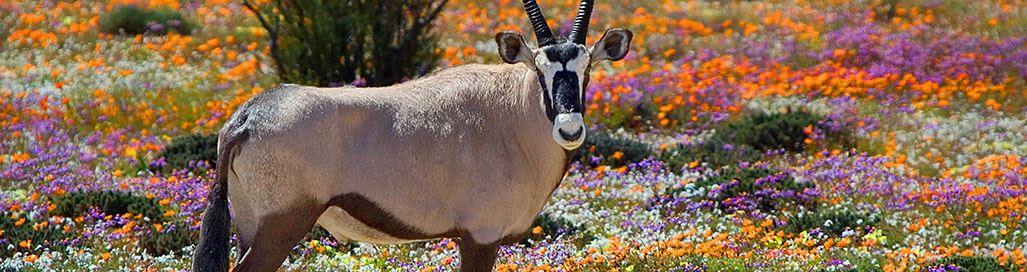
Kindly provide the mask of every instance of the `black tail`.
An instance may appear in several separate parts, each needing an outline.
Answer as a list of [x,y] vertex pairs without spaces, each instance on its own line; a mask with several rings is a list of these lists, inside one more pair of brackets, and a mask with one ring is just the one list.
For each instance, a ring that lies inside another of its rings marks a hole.
[[235,130],[227,129],[222,131],[222,140],[218,150],[215,181],[207,197],[207,206],[203,216],[199,241],[194,251],[192,265],[192,270],[202,272],[228,272],[229,264],[230,217],[228,203],[228,174],[237,146],[248,138],[247,130]]

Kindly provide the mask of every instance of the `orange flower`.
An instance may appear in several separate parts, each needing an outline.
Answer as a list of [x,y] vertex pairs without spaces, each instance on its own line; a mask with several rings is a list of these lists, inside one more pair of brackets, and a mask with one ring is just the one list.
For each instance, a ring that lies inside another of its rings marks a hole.
[[623,158],[624,154],[624,153],[620,151],[616,151],[617,152],[613,152],[615,153],[611,155],[611,158],[617,160],[621,160]]
[[172,56],[171,60],[174,65],[179,66],[183,65],[186,63],[186,59],[183,57],[176,55],[174,56]]

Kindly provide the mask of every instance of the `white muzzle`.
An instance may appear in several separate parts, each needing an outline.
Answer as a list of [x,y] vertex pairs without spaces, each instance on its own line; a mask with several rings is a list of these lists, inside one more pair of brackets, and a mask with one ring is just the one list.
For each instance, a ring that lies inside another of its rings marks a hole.
[[554,120],[554,124],[552,132],[554,140],[562,147],[567,150],[572,150],[581,146],[584,141],[586,133],[582,113],[561,113],[556,116]]

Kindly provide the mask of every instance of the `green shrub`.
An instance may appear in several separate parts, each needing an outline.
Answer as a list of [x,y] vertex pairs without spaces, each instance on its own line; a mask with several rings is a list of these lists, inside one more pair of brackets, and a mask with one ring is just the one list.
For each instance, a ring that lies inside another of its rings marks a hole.
[[[978,272],[1014,271],[1018,271],[1020,269],[1014,265],[1008,266],[1002,266],[995,258],[986,256],[951,256],[930,263],[927,267],[927,271],[932,268],[949,267],[947,268],[958,267],[959,271]],[[941,270],[944,271],[953,271],[951,270]]]
[[778,213],[785,207],[803,206],[808,208],[813,207],[815,198],[805,196],[806,190],[814,187],[812,183],[796,182],[790,174],[778,172],[772,169],[759,167],[747,167],[742,169],[732,168],[723,170],[717,175],[705,177],[696,182],[696,186],[700,188],[707,188],[708,192],[700,198],[714,202],[716,207],[729,213],[740,210],[752,211],[756,210],[766,213]]
[[314,226],[311,230],[307,235],[305,240],[319,240],[325,238],[330,238],[334,239],[334,238],[328,230],[318,225],[319,226]]
[[[572,234],[578,232],[582,227],[563,217],[555,216],[545,212],[543,212],[536,216],[532,224],[532,228],[524,239],[522,239],[521,244],[527,245],[531,245],[532,241],[538,241],[543,239],[546,237],[555,237],[560,234]],[[538,226],[541,230],[541,233],[534,233],[534,228]]]
[[[796,214],[798,215],[789,216],[787,230],[793,233],[800,233],[804,231],[810,231],[815,229],[819,229],[828,234],[838,237],[840,237],[845,230],[852,230],[862,234],[864,227],[875,227],[879,223],[880,219],[867,213],[850,211],[847,210],[843,211],[832,210],[832,211],[823,210]],[[830,225],[824,226],[830,220]]]
[[267,30],[270,41],[271,56],[275,61],[278,74],[284,82],[309,85],[328,86],[354,82],[359,76],[372,86],[384,86],[424,74],[434,66],[439,58],[436,52],[437,37],[432,33],[433,21],[437,18],[447,1],[429,0],[397,1],[374,0],[368,1],[344,0],[338,1],[316,0],[272,0],[266,4],[256,7],[249,1],[244,1],[247,8],[254,12],[263,27]]
[[102,32],[113,34],[126,34],[130,35],[143,34],[163,35],[170,31],[174,31],[181,34],[190,34],[195,27],[192,23],[184,19],[181,13],[177,11],[165,8],[153,10],[145,9],[130,5],[123,5],[115,8],[112,12],[102,15],[100,19],[100,28]]
[[159,156],[166,160],[166,164],[161,169],[183,169],[188,167],[191,161],[204,161],[208,163],[213,167],[216,163],[217,147],[217,135],[191,134],[191,135],[176,137],[161,151]]
[[869,7],[874,11],[875,15],[875,20],[879,22],[891,22],[896,15],[900,0],[885,0]]
[[[585,141],[581,147],[572,152],[570,161],[579,161],[594,167],[600,165],[608,165],[616,167],[638,162],[655,155],[650,145],[646,143],[633,139],[616,137],[607,132],[599,132],[587,133]],[[613,156],[616,152],[621,152],[622,156],[618,159]],[[600,158],[598,161],[591,161],[592,156]]]
[[760,112],[752,114],[740,120],[728,123],[717,130],[715,137],[722,140],[752,147],[756,149],[765,151],[770,150],[785,149],[791,151],[803,151],[806,145],[804,141],[807,137],[806,127],[815,128],[823,118],[808,111],[789,109],[785,112],[765,113]]
[[[328,230],[316,224],[307,234],[304,239],[300,241],[300,247],[306,247],[306,243],[309,241],[321,241],[325,243],[324,246],[340,253],[351,252],[359,247],[359,243],[351,240],[344,240],[340,241],[333,236],[331,234]],[[294,250],[290,253],[289,260],[292,261],[302,259],[307,253],[303,250]]]
[[[0,214],[0,244],[0,257],[4,258],[12,256],[17,252],[27,252],[38,253],[50,249],[61,249],[66,246],[61,243],[73,238],[71,233],[65,233],[61,225],[47,223],[45,227],[41,226],[37,228],[37,224],[42,222],[37,222],[28,218],[23,214],[16,216],[11,212],[3,210]],[[22,246],[23,241],[27,243],[28,248]]]
[[[594,120],[597,125],[604,128],[613,129],[622,128],[630,132],[644,132],[652,130],[655,124],[659,124],[658,111],[658,106],[651,103],[641,103],[632,107],[626,106],[610,107],[608,111],[593,111],[591,115],[586,117]],[[671,118],[675,118],[677,113],[682,110],[674,110],[666,117]],[[678,123],[677,119],[672,121]],[[683,120],[685,117],[679,117]]]
[[756,162],[763,158],[763,151],[782,148],[801,151],[804,147],[804,142],[806,135],[804,130],[806,126],[815,125],[821,118],[806,112],[789,110],[788,112],[771,114],[757,113],[749,115],[741,119],[725,123],[717,127],[714,134],[699,143],[691,145],[680,145],[662,152],[660,157],[673,171],[679,171],[684,166],[691,162],[704,162],[714,168],[736,165],[741,162]]
[[[678,145],[661,153],[661,160],[667,163],[672,170],[678,171],[685,165],[693,161],[704,162],[715,168],[736,165],[741,162],[756,162],[762,159],[765,151],[784,149],[788,151],[800,152],[806,149],[807,128],[823,131],[819,126],[824,117],[802,110],[789,109],[783,112],[767,113],[752,113],[740,119],[727,122],[718,126],[714,134],[700,143],[693,145]],[[848,135],[844,132],[832,132],[828,137],[837,138],[839,142],[847,143],[844,139]]]
[[748,146],[732,144],[720,138],[712,137],[696,145],[682,145],[666,150],[660,154],[660,158],[672,171],[679,172],[685,166],[691,162],[704,162],[715,168],[719,168],[725,166],[734,166],[742,162],[758,162],[762,157],[762,153]]
[[156,200],[124,192],[106,191],[86,191],[72,192],[59,196],[55,197],[50,201],[57,206],[51,213],[67,217],[72,217],[79,216],[89,211],[90,207],[94,207],[108,215],[121,215],[126,213],[130,213],[134,215],[140,215],[152,221],[159,222],[163,221],[163,215],[164,211]]
[[190,230],[186,224],[182,223],[170,223],[165,225],[159,232],[156,227],[150,226],[150,233],[139,236],[139,246],[143,248],[150,256],[162,256],[171,253],[184,253],[180,250],[187,246],[195,244],[198,239],[198,231]]

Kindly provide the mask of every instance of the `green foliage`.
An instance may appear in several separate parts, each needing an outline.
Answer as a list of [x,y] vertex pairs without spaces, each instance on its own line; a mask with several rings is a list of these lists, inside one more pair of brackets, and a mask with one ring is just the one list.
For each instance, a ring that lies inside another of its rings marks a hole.
[[433,23],[448,0],[387,1],[383,0],[360,1],[350,0],[335,1],[321,0],[272,0],[267,5],[255,6],[248,1],[244,1],[249,9],[258,15],[259,22],[269,33],[271,53],[282,81],[307,85],[326,86],[354,82],[359,76],[372,86],[386,86],[426,73],[434,66],[438,58],[436,51],[437,38],[432,32]]
[[[1020,268],[1013,266],[1002,266],[995,258],[987,256],[950,256],[933,262],[928,265],[926,270],[932,270],[929,268],[945,268],[958,267],[959,271],[978,272],[1014,271],[1018,271]],[[955,269],[950,269],[942,271],[952,271]]]
[[[838,237],[840,237],[845,230],[852,230],[862,234],[865,227],[870,227],[875,228],[881,219],[868,213],[858,212],[847,210],[842,211],[836,210],[821,210],[802,213],[789,217],[786,230],[793,233],[799,233],[816,229],[820,229],[826,233]],[[825,223],[832,222],[829,224]]]
[[[617,137],[607,132],[601,131],[587,133],[585,141],[581,147],[572,152],[570,161],[579,161],[594,167],[600,165],[608,165],[616,167],[638,162],[655,155],[652,148],[649,144],[634,139]],[[601,160],[594,162],[590,161],[592,157],[597,157]],[[614,156],[616,152],[621,152],[620,159]]]
[[[546,237],[555,237],[560,234],[572,234],[577,232],[583,228],[580,226],[563,217],[555,216],[545,212],[543,212],[536,216],[532,224],[532,228],[524,239],[522,239],[521,244],[530,245],[532,240],[536,241],[544,239]],[[535,227],[539,227],[542,232],[537,234],[533,232]]]
[[790,109],[785,112],[765,113],[760,112],[752,114],[740,120],[728,123],[718,130],[715,137],[741,145],[749,146],[762,151],[784,149],[791,151],[803,151],[806,145],[804,141],[807,137],[806,128],[814,128],[823,117],[805,111]]
[[714,136],[700,143],[693,145],[681,145],[667,150],[660,154],[660,159],[673,171],[679,172],[685,166],[691,162],[704,162],[715,168],[719,168],[725,166],[732,166],[736,165],[740,162],[754,162],[759,161],[762,157],[762,153],[748,146],[732,144]]
[[[79,216],[88,212],[91,208],[95,208],[108,215],[121,215],[127,213],[135,215],[142,215],[145,221],[156,222],[166,222],[163,216],[164,210],[156,200],[124,192],[114,191],[81,191],[68,193],[54,198],[50,201],[57,207],[50,213],[67,217]],[[174,252],[179,252],[183,247],[194,244],[198,238],[198,232],[189,230],[185,224],[168,222],[163,224],[160,230],[150,224],[146,224],[149,233],[138,236],[139,246],[152,256],[159,256]]]
[[181,13],[177,11],[165,8],[153,10],[145,9],[130,5],[123,5],[115,8],[112,12],[101,15],[100,22],[100,28],[102,32],[113,34],[126,34],[130,35],[143,34],[163,35],[170,31],[188,35],[195,28],[194,24],[184,19]]
[[163,169],[180,169],[187,168],[190,161],[207,161],[212,167],[216,165],[217,145],[217,134],[208,135],[200,134],[191,134],[184,136],[176,137],[162,150],[159,156],[164,158],[167,162]]
[[874,10],[875,14],[874,19],[879,22],[890,22],[896,15],[897,9],[899,5],[900,0],[885,0],[877,3],[871,6],[870,9]]
[[[825,252],[819,263],[813,265],[824,266],[812,271],[821,272],[884,272],[882,266],[886,261],[886,257],[882,254],[862,254],[852,251],[835,251],[831,252]],[[843,262],[841,263],[830,265],[831,261],[839,260]]]
[[334,239],[334,238],[328,230],[320,226],[314,226],[311,230],[307,235],[305,240],[320,240],[324,238],[330,238]]
[[[36,253],[41,252],[48,248],[53,248],[57,249],[65,247],[60,243],[73,238],[72,233],[65,233],[61,225],[47,222],[45,226],[40,224],[44,222],[37,222],[29,218],[23,213],[17,215],[8,211],[1,211],[0,216],[0,249],[0,258],[4,258],[12,256],[15,252],[32,252]],[[23,245],[29,245],[25,248]]]
[[[789,109],[783,112],[767,113],[758,112],[747,115],[737,120],[730,121],[720,125],[716,128],[715,133],[699,143],[691,145],[681,145],[664,151],[660,157],[672,170],[678,171],[685,165],[691,162],[704,162],[715,168],[736,165],[741,162],[756,162],[763,159],[764,152],[782,149],[795,152],[800,152],[806,149],[807,130],[824,133],[825,129],[819,127],[823,117],[803,110]],[[829,132],[826,136],[843,145],[850,145],[847,132]]]
[[163,220],[163,210],[156,200],[124,192],[104,190],[106,191],[86,191],[72,192],[52,198],[51,202],[55,204],[55,208],[52,212],[53,214],[68,217],[78,216],[88,212],[91,207],[95,207],[107,215],[121,215],[126,213],[130,213],[134,215],[141,215],[150,220],[159,222]]
[[[696,186],[700,188],[709,188],[709,193],[700,197],[715,202],[717,208],[730,212],[737,210],[745,210],[753,208],[765,213],[779,213],[783,208],[797,205],[807,207],[813,207],[813,200],[804,200],[797,196],[807,189],[815,187],[812,183],[796,182],[792,176],[786,173],[781,173],[769,168],[757,167],[748,167],[737,169],[724,169],[717,175],[706,177],[697,181]],[[778,192],[790,192],[795,193],[790,197],[769,195]]]
[[171,253],[184,253],[180,250],[187,246],[195,244],[198,240],[198,231],[188,229],[187,225],[183,223],[170,223],[164,225],[163,229],[158,231],[156,227],[150,225],[150,234],[139,236],[139,246],[143,248],[150,256],[162,256]]
[[[635,132],[650,131],[653,127],[653,125],[658,123],[658,106],[650,103],[641,103],[634,106],[624,106],[610,107],[608,111],[592,111],[590,116],[586,117],[594,121],[601,127],[612,129],[621,128],[631,132]],[[668,118],[678,116],[675,114],[682,110],[675,110],[670,113]]]

